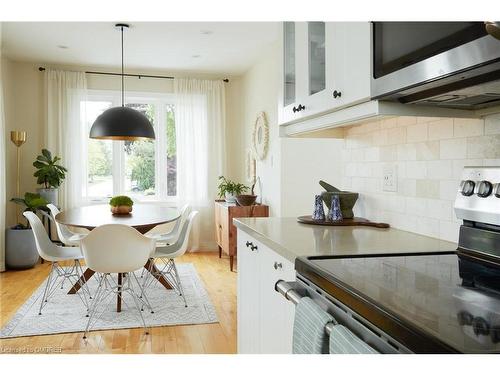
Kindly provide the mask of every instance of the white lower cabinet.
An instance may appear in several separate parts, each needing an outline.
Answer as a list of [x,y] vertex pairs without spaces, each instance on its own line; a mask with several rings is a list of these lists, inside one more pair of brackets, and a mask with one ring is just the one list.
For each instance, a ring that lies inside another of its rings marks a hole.
[[267,354],[292,353],[292,341],[294,310],[294,305],[283,298],[274,288],[277,281],[281,279],[286,280],[295,280],[294,264],[276,253],[271,249],[263,245],[243,231],[238,230],[238,290],[237,301],[238,353],[258,353]]

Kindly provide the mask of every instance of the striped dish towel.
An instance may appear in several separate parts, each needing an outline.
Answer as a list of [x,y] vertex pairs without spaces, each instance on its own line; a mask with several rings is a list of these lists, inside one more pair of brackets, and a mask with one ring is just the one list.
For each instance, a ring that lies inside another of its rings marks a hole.
[[325,331],[325,325],[330,322],[335,322],[334,318],[329,314],[323,310],[309,297],[302,297],[296,306],[293,331],[293,354],[328,354],[328,337]]
[[335,325],[332,329],[330,335],[329,344],[329,348],[330,354],[374,354],[379,353],[372,348],[358,337],[352,333],[349,329],[341,325]]

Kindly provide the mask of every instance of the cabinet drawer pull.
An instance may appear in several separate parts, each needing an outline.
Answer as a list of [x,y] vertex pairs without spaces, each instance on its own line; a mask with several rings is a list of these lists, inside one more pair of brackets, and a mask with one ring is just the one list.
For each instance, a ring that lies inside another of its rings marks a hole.
[[305,109],[305,106],[301,104],[300,103],[297,107],[293,107],[292,111],[295,113],[301,111]]
[[246,246],[247,248],[254,245],[253,244],[253,243],[249,241],[246,241]]
[[336,90],[333,91],[333,96],[336,100],[336,98],[340,98],[341,96],[341,92]]
[[253,251],[254,251],[258,249],[258,247],[257,246],[252,244],[250,247],[252,252]]
[[274,262],[274,268],[275,270],[282,269],[282,263]]

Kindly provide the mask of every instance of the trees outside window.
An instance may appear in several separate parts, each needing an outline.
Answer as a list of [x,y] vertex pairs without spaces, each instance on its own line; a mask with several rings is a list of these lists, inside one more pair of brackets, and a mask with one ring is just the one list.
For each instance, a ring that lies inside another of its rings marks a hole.
[[[124,141],[111,141],[88,139],[87,144],[87,167],[85,173],[86,190],[84,189],[86,200],[105,200],[112,195],[125,194],[139,201],[144,200],[166,200],[176,196],[177,186],[176,152],[177,148],[175,136],[175,109],[172,103],[172,98],[166,95],[148,95],[131,94],[126,96],[126,106],[142,112],[151,122],[155,129],[156,140]],[[108,108],[119,105],[120,100],[119,93],[91,91],[88,100],[82,103],[81,107],[85,112],[86,125],[88,133],[96,117]]]

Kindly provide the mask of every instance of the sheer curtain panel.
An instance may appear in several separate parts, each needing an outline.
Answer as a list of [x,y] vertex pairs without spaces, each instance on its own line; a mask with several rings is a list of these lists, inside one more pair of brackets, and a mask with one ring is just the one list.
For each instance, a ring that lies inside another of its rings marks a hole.
[[85,72],[63,71],[48,69],[45,72],[45,85],[47,102],[46,123],[46,146],[53,154],[61,157],[61,162],[68,170],[67,177],[59,188],[59,204],[62,209],[67,209],[80,205],[83,184],[81,171],[83,160],[84,143],[81,137],[86,135],[82,132],[80,109],[80,103],[85,100],[87,86]]
[[180,206],[187,203],[201,213],[193,225],[190,250],[215,248],[214,211],[214,199],[216,195],[217,180],[219,176],[224,174],[226,170],[225,147],[225,87],[222,81],[201,80],[180,78],[174,80],[176,136],[177,146],[177,193]]

